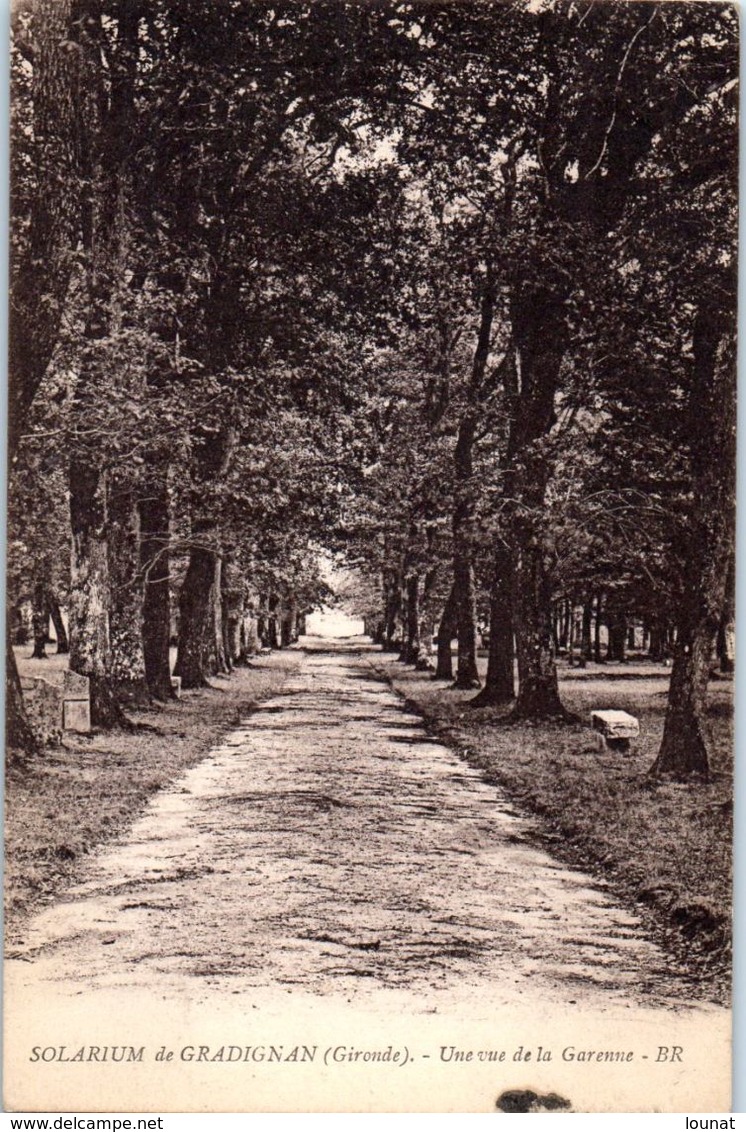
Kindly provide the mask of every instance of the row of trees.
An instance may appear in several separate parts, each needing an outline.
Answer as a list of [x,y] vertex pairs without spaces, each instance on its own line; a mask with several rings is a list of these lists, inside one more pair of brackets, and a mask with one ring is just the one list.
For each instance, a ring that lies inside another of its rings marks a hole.
[[[716,633],[732,619],[735,360],[735,72],[733,11],[725,7],[541,5],[528,11],[505,5],[474,14],[465,33],[463,12],[429,11],[421,20],[432,50],[426,100],[406,122],[406,160],[418,187],[417,209],[427,211],[414,288],[407,289],[408,258],[399,294],[414,296],[403,347],[384,363],[391,376],[387,426],[371,476],[379,480],[374,512],[363,494],[358,537],[359,564],[382,577],[381,615],[369,614],[384,645],[403,636],[402,658],[422,663],[435,626],[439,643],[437,674],[450,678],[450,637],[458,635],[457,687],[477,685],[474,631],[479,594],[490,606],[490,664],[478,703],[513,703],[513,719],[561,717],[551,610],[558,594],[584,606],[585,635],[605,621],[616,653],[629,615],[645,618],[658,642],[675,641],[671,695],[658,773],[708,773],[705,701]],[[514,688],[513,640],[517,652],[518,690]]]
[[[90,678],[93,722],[105,726],[123,722],[121,704],[170,695],[169,643],[174,569],[179,592],[179,649],[175,672],[189,688],[230,665],[231,625],[250,593],[265,594],[268,622],[282,602],[291,622],[321,591],[313,542],[334,510],[334,483],[328,472],[339,400],[315,385],[339,380],[340,353],[333,331],[320,341],[318,301],[326,302],[322,280],[310,276],[317,235],[282,200],[294,196],[323,106],[343,97],[346,73],[315,89],[316,67],[338,57],[333,9],[309,23],[300,11],[288,20],[269,6],[241,5],[202,11],[189,4],[42,0],[17,13],[14,45],[13,196],[15,218],[10,346],[10,447],[14,503],[12,578],[17,594],[66,593],[69,607],[71,667]],[[31,748],[10,652],[9,717],[12,747]],[[288,68],[277,66],[277,51],[288,56]]]
[[[729,6],[496,2],[483,5],[229,2],[206,6],[179,0],[36,0],[16,15],[13,64],[13,293],[10,334],[10,444],[14,496],[12,577],[18,592],[69,593],[71,667],[91,678],[93,719],[100,725],[122,722],[121,703],[170,693],[168,647],[174,591],[179,601],[178,675],[194,688],[241,652],[235,628],[254,593],[286,608],[286,621],[320,598],[316,548],[330,545],[367,576],[366,595],[380,587],[379,637],[403,636],[405,659],[427,664],[433,628],[438,627],[438,675],[450,674],[452,637],[458,638],[456,685],[476,688],[476,607],[489,605],[491,660],[482,702],[513,701],[513,642],[519,663],[515,718],[561,717],[551,610],[558,595],[615,610],[677,624],[670,709],[658,770],[707,772],[704,702],[713,636],[722,618],[732,546],[734,323],[735,18]],[[16,676],[10,666],[9,719],[13,744],[29,747]]]

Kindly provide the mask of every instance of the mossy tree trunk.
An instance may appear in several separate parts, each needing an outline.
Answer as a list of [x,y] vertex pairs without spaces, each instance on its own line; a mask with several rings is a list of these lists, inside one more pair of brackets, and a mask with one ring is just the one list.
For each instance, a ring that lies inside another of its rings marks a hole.
[[554,402],[567,336],[562,286],[551,289],[552,267],[547,263],[543,272],[537,262],[535,279],[524,279],[511,298],[511,318],[520,371],[520,390],[515,397],[507,457],[513,499],[509,537],[513,555],[512,578],[513,610],[519,682],[518,697],[511,717],[516,720],[541,720],[567,716],[559,697],[552,616],[552,587],[543,525],[546,491],[551,469],[541,441],[547,436],[555,420]]
[[109,479],[107,545],[110,585],[110,645],[111,651],[110,680],[114,695],[123,705],[139,707],[150,705],[151,697],[147,681],[143,640],[143,577],[140,564],[140,515],[133,485],[124,478]]
[[[217,661],[215,645],[214,593],[219,584],[218,557],[217,552],[204,545],[194,545],[190,550],[188,567],[180,593],[179,600],[180,627],[177,657],[174,674],[181,678],[183,689],[199,688],[208,685],[208,676],[217,673]],[[201,532],[199,523],[193,525],[193,535],[198,538]]]
[[143,584],[142,639],[146,682],[151,695],[159,701],[167,701],[173,697],[170,662],[171,609],[170,588],[170,506],[167,469],[156,465],[144,485],[139,504],[140,528],[140,568]]
[[113,691],[111,680],[111,646],[109,612],[111,601],[107,531],[106,481],[96,463],[89,460],[72,460],[71,464],[69,501],[72,541],[70,601],[70,669],[89,678],[92,726],[111,727],[127,722]]
[[408,664],[415,664],[418,658],[420,646],[420,574],[412,569],[407,575],[405,582],[405,608],[404,633],[399,660]]
[[736,363],[732,324],[735,314],[735,282],[729,278],[730,287],[722,290],[734,300],[730,310],[725,302],[704,301],[696,316],[693,333],[693,381],[689,404],[688,438],[692,479],[692,512],[687,530],[682,533],[686,551],[682,591],[677,606],[677,632],[668,704],[661,747],[650,773],[682,780],[692,776],[707,778],[711,769],[709,732],[706,714],[708,684],[716,636],[726,601],[727,574],[733,550],[735,503],[736,448]]
[[495,553],[490,599],[489,648],[488,667],[484,687],[471,703],[474,707],[503,705],[510,703],[515,697],[514,672],[514,648],[510,554],[507,546],[500,546]]
[[457,665],[454,686],[461,689],[480,688],[477,664],[476,613],[476,595],[473,560],[474,550],[474,509],[473,450],[476,428],[476,418],[469,413],[461,421],[454,455],[455,481],[454,493],[455,497],[452,520],[453,556],[453,582],[455,593],[455,605],[457,648]]
[[183,689],[205,686],[209,677],[228,671],[223,629],[222,572],[222,556],[219,515],[219,486],[223,481],[231,462],[237,438],[234,430],[228,425],[217,434],[209,430],[196,430],[192,439],[191,542],[188,567],[179,598],[180,626],[175,675],[181,677]]
[[436,666],[434,674],[435,679],[453,680],[452,640],[455,634],[456,622],[456,594],[455,587],[452,583],[438,626],[437,639],[437,651]]
[[514,720],[540,720],[566,717],[566,713],[560,699],[555,659],[551,609],[551,585],[542,547],[525,537],[520,553],[514,559],[513,584],[513,605],[519,680],[519,693],[512,715]]

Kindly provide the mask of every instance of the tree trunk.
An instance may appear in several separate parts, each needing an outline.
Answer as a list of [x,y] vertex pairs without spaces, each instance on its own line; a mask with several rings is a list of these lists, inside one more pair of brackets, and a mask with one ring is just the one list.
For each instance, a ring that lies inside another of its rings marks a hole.
[[228,673],[232,673],[234,666],[234,657],[240,653],[240,643],[239,620],[227,614],[224,595],[221,599],[221,610],[220,639],[222,656],[225,669]]
[[28,226],[28,241],[21,262],[14,266],[8,327],[9,345],[8,462],[12,465],[32,402],[43,379],[59,337],[74,260],[73,251],[78,242],[80,226],[80,201],[77,193],[81,86],[81,56],[77,46],[71,0],[36,0],[33,27],[35,45],[32,78],[34,156],[33,167],[35,186]]
[[12,636],[13,644],[18,645],[26,645],[33,634],[31,620],[31,611],[28,601],[22,601],[16,607],[12,615],[15,619],[15,624],[12,631]]
[[418,637],[419,641],[417,653],[414,663],[417,670],[424,672],[432,672],[434,668],[433,659],[433,649],[434,623],[430,615],[423,615],[420,619],[419,632]]
[[[120,328],[127,294],[126,276],[131,232],[128,134],[134,121],[134,71],[137,46],[137,4],[124,5],[119,12],[116,67],[112,68],[110,98],[107,104],[102,56],[102,12],[95,0],[81,0],[77,23],[81,38],[81,60],[86,72],[80,132],[81,191],[81,231],[86,270],[85,351],[80,365],[71,416],[72,427],[85,437],[100,401],[105,383],[118,380],[110,355],[110,336]],[[115,695],[110,613],[118,614],[112,603],[121,596],[118,584],[112,589],[108,535],[116,539],[115,525],[108,531],[107,474],[98,445],[75,451],[70,464],[70,509],[73,540],[70,607],[71,669],[89,677],[93,726],[129,725]]]
[[47,590],[44,582],[40,580],[34,583],[32,594],[32,620],[34,645],[32,655],[34,659],[47,659],[46,646],[48,639],[49,617],[49,608],[47,600]]
[[208,677],[227,672],[224,647],[221,590],[221,558],[217,552],[201,546],[191,548],[189,564],[179,599],[180,627],[177,656],[174,674],[182,678],[182,688],[195,688],[208,686]]
[[280,648],[286,648],[292,644],[291,621],[289,613],[287,608],[282,608],[280,616]]
[[107,505],[108,510],[107,547],[110,588],[110,636],[111,662],[109,675],[112,689],[119,702],[128,706],[148,706],[151,701],[146,676],[143,642],[143,588],[140,564],[140,527],[139,512],[131,485],[110,478]]
[[694,625],[681,627],[675,648],[667,711],[662,742],[652,773],[659,776],[669,775],[680,780],[694,774],[705,778],[709,777],[709,761],[710,731],[706,718],[707,694],[713,645],[716,631],[714,624],[703,620]]
[[384,637],[384,649],[388,652],[394,652],[396,648],[396,631],[402,610],[402,593],[398,578],[392,575],[389,579],[386,604],[386,627]]
[[488,380],[488,362],[492,345],[492,333],[498,294],[498,285],[493,266],[488,263],[480,298],[478,334],[472,362],[467,404],[460,421],[454,452],[454,499],[452,519],[453,557],[453,583],[455,591],[457,638],[457,669],[454,687],[461,689],[481,687],[477,663],[476,602],[474,571],[475,523],[475,490],[473,456],[481,405]]
[[627,625],[626,614],[615,609],[608,617],[608,627],[609,639],[607,655],[608,660],[626,663]]
[[401,610],[401,589],[398,574],[389,568],[384,575],[385,626],[383,647],[385,651],[396,651],[396,635],[397,623]]
[[[31,92],[33,109],[34,191],[29,214],[28,237],[20,262],[11,261],[12,300],[8,312],[8,352],[7,461],[12,469],[31,406],[58,342],[74,262],[73,251],[78,241],[81,207],[74,187],[79,173],[78,160],[80,61],[73,25],[71,0],[36,0],[33,31],[35,44]],[[27,718],[13,650],[6,648],[6,732],[9,762],[19,753],[30,755],[37,746]]]
[[593,647],[593,659],[596,664],[601,664],[603,661],[601,649],[601,630],[603,622],[604,610],[604,597],[600,592],[595,599],[595,617]]
[[250,665],[250,657],[259,652],[260,642],[258,630],[258,622],[254,600],[246,594],[240,620],[240,653],[239,662],[243,665]]
[[439,623],[437,635],[437,653],[436,668],[434,674],[434,679],[453,680],[452,641],[455,633],[456,619],[456,592],[455,587],[452,583]]
[[268,603],[269,599],[266,592],[259,592],[258,597],[256,611],[256,631],[259,649],[268,647]]
[[237,439],[235,431],[230,425],[224,425],[218,434],[200,426],[194,429],[191,442],[192,478],[190,498],[192,532],[194,541],[191,547],[189,564],[179,600],[180,616],[180,630],[175,675],[181,676],[183,689],[205,686],[208,677],[228,671],[223,637],[222,566],[218,503],[215,497],[215,489],[223,480],[230,466]]
[[249,641],[249,616],[243,615],[240,619],[238,627],[238,653],[234,661],[234,665],[241,666],[248,665],[250,652]]
[[582,606],[574,606],[573,613],[573,646],[577,649],[578,657],[578,663],[582,663],[583,657],[582,651],[583,645],[583,610]]
[[568,635],[567,642],[567,653],[568,667],[574,667],[575,661],[575,647],[579,639],[578,627],[575,615],[575,611],[573,603],[567,602],[567,609]]
[[[414,663],[417,670],[431,672],[434,666],[432,661],[434,628],[433,593],[436,584],[438,573],[438,566],[429,569],[425,576],[420,604],[420,609],[417,652]],[[428,534],[428,552],[432,553],[434,544],[432,536]]]
[[209,611],[210,631],[208,635],[209,650],[207,659],[210,675],[228,674],[230,669],[225,652],[224,639],[224,624],[222,590],[222,578],[223,562],[221,554],[216,554],[215,561],[214,581],[209,593]]
[[717,652],[720,671],[725,674],[730,674],[734,672],[735,652],[735,607],[736,585],[735,555],[731,553],[726,579],[723,609],[720,619],[717,638]]
[[278,631],[278,613],[279,599],[276,594],[271,594],[269,598],[267,625],[267,635],[269,647],[277,650],[280,646]]
[[496,550],[490,599],[490,634],[488,667],[484,688],[471,702],[473,707],[505,705],[515,699],[514,673],[514,647],[510,568],[510,555],[506,548]]
[[241,572],[232,560],[226,559],[223,564],[222,577],[222,599],[224,630],[224,648],[228,667],[246,663],[246,649],[242,631],[245,619],[246,589]]
[[650,639],[648,653],[650,659],[657,662],[661,662],[664,658],[664,633],[662,625],[657,620],[649,625],[649,635]]
[[541,547],[528,544],[515,559],[513,594],[519,686],[519,695],[510,718],[516,721],[566,718],[567,714],[560,701],[552,635],[551,602],[551,587],[546,571]]
[[152,696],[159,701],[167,701],[175,695],[171,684],[170,641],[171,603],[170,598],[170,506],[167,469],[155,472],[139,503],[140,521],[140,567],[143,581],[142,638],[146,682]]
[[291,591],[288,601],[288,635],[290,644],[295,644],[298,639],[298,601],[295,593]]
[[295,595],[292,591],[287,593],[282,606],[282,611],[280,627],[281,631],[281,645],[283,648],[291,646],[297,639],[298,602]]
[[51,620],[53,625],[57,643],[57,647],[56,651],[58,655],[69,653],[69,642],[67,633],[62,616],[58,599],[54,593],[50,590],[47,595]]
[[415,664],[418,657],[420,642],[419,638],[420,624],[420,579],[418,573],[410,573],[407,577],[405,583],[406,602],[405,613],[404,635],[399,660],[408,664]]
[[477,664],[476,616],[476,598],[473,561],[474,528],[473,471],[472,463],[476,421],[472,415],[467,415],[461,420],[454,458],[456,482],[454,491],[455,497],[452,522],[453,546],[453,583],[455,592],[457,645],[457,669],[454,687],[461,689],[480,688],[480,682]]
[[513,499],[510,538],[513,550],[513,608],[519,676],[519,693],[511,718],[538,720],[566,716],[559,697],[552,630],[552,590],[545,560],[543,523],[547,486],[551,472],[548,456],[540,442],[550,431],[555,421],[555,396],[567,340],[564,282],[558,280],[550,262],[535,263],[533,272],[527,275],[522,267],[511,297],[511,318],[520,374],[520,388],[513,399],[513,415],[506,457],[506,490]]
[[407,655],[409,601],[408,580],[405,575],[400,588],[401,595],[399,617],[401,625],[401,636],[399,642],[399,651],[397,659],[400,663],[405,663]]
[[38,752],[38,745],[29,723],[25,708],[22,691],[11,640],[10,619],[6,623],[6,690],[5,713],[6,763],[8,767],[21,764]]
[[591,598],[586,598],[583,603],[582,615],[581,646],[580,661],[581,667],[585,667],[587,663],[592,657],[592,616],[593,612]]
[[242,638],[242,628],[243,620],[241,616],[230,612],[226,617],[225,639],[226,657],[231,666],[239,666],[246,663],[246,653],[245,644]]
[[559,642],[559,651],[565,651],[568,649],[571,627],[571,603],[566,599],[561,602],[561,610]]
[[182,679],[182,688],[190,689],[208,686],[207,676],[217,672],[215,653],[214,590],[219,581],[217,553],[204,546],[195,545],[191,548],[188,567],[179,598],[180,622],[178,649],[174,674]]
[[457,588],[457,669],[454,687],[460,689],[470,689],[479,688],[481,683],[478,672],[477,659],[476,615],[476,595],[473,568],[465,553],[457,552],[454,557],[454,582]]
[[91,720],[92,726],[109,727],[128,724],[113,693],[110,680],[111,656],[109,613],[111,597],[109,581],[109,561],[106,534],[106,482],[95,461],[73,459],[70,471],[70,511],[72,542],[70,601],[70,669],[89,678],[90,686]]
[[[707,689],[714,640],[724,607],[728,567],[733,549],[736,461],[735,427],[736,419],[736,366],[734,334],[735,296],[731,310],[719,294],[711,307],[701,308],[695,320],[693,340],[694,363],[688,435],[692,478],[692,523],[686,534],[687,555],[683,591],[678,604],[677,636],[669,697],[661,748],[650,773],[684,779],[692,775],[707,778],[710,772],[709,743],[706,715]],[[734,296],[735,280],[730,281]]]

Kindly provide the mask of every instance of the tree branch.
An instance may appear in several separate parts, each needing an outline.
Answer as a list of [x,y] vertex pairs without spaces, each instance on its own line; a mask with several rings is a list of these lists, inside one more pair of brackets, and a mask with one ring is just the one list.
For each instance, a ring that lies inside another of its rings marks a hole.
[[624,53],[617,75],[614,92],[614,106],[611,118],[605,132],[600,153],[592,168],[585,174],[584,180],[589,179],[599,168],[606,154],[608,147],[608,142],[616,121],[618,105],[618,96],[623,76],[633,47],[637,40],[652,23],[658,13],[658,6],[654,5],[653,11],[648,21],[638,29],[632,37]]

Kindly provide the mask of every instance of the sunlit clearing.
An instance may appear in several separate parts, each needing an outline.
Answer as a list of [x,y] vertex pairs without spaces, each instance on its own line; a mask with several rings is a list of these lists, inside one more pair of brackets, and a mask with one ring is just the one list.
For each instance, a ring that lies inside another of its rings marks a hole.
[[307,617],[306,626],[307,634],[330,638],[344,638],[362,635],[364,631],[364,624],[362,619],[353,618],[342,611],[330,609],[326,607],[319,611],[314,612]]

